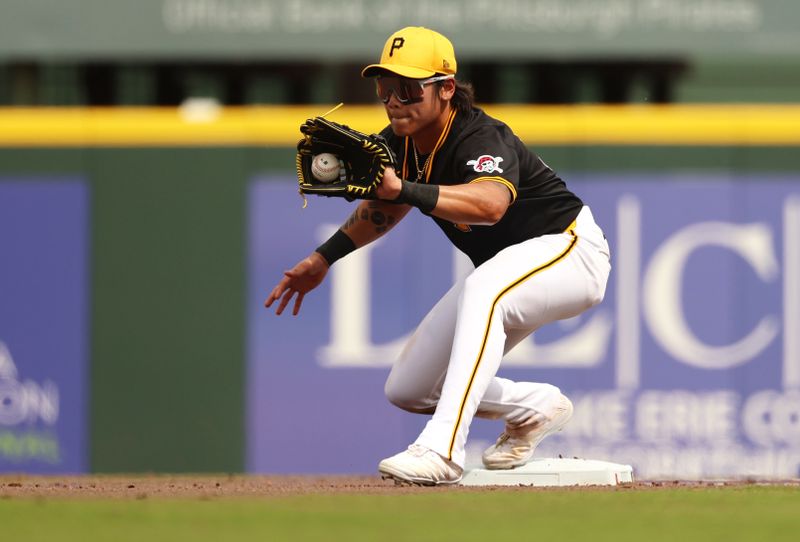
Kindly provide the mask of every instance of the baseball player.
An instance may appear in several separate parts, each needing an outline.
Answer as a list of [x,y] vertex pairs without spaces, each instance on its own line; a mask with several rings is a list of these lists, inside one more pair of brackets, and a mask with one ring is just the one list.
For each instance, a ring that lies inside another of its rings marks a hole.
[[381,475],[403,482],[430,485],[457,483],[462,477],[468,432],[473,416],[501,419],[505,425],[502,435],[482,456],[487,469],[510,469],[528,462],[540,440],[566,425],[574,407],[556,386],[544,383],[516,382],[495,376],[505,353],[544,324],[578,315],[602,300],[610,270],[609,247],[590,210],[545,163],[518,139],[507,125],[474,106],[471,86],[455,79],[457,64],[452,44],[445,36],[424,27],[408,27],[395,32],[386,42],[379,63],[366,66],[361,76],[373,78],[390,123],[381,134],[397,157],[397,168],[386,168],[373,200],[362,200],[353,214],[330,239],[286,273],[264,303],[268,307],[278,300],[277,315],[294,299],[293,314],[297,314],[306,293],[320,284],[333,262],[389,232],[414,208],[431,217],[453,244],[471,259],[476,269],[452,287],[419,324],[392,369],[384,388],[389,401],[404,410],[433,415],[416,441],[403,451],[380,462]]

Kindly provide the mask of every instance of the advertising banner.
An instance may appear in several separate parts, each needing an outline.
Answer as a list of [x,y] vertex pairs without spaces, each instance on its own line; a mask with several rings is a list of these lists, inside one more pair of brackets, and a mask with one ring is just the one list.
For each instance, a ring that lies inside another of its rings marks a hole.
[[69,179],[24,179],[0,178],[0,472],[51,473],[79,473],[87,471],[88,337],[88,190],[84,181]]
[[[796,477],[800,474],[800,176],[624,175],[567,175],[568,185],[588,203],[611,244],[613,270],[604,302],[579,317],[546,326],[517,346],[504,359],[499,375],[512,379],[553,383],[569,395],[575,404],[575,417],[563,432],[544,441],[536,456],[582,457],[632,464],[639,478]],[[274,316],[262,303],[285,271],[306,255],[345,220],[356,204],[314,197],[304,211],[294,184],[285,178],[261,178],[252,183],[250,194],[248,385],[248,469],[253,472],[376,472],[377,461],[411,444],[428,417],[399,411],[383,398],[383,385],[393,360],[418,322],[459,275],[471,268],[431,221],[415,211],[384,238],[336,263],[321,286],[306,297],[299,315]],[[498,421],[475,420],[468,441],[468,464],[477,464],[481,452],[503,429]]]
[[462,58],[493,59],[505,56],[516,58],[562,58],[566,55],[597,57],[685,56],[756,57],[774,55],[794,58],[800,45],[796,24],[800,8],[794,0],[406,0],[400,3],[384,0],[140,0],[133,2],[101,0],[3,0],[0,22],[0,58],[60,57],[109,58],[250,58],[264,60],[311,59],[316,60],[375,59],[388,35],[405,26],[426,26],[448,35]]

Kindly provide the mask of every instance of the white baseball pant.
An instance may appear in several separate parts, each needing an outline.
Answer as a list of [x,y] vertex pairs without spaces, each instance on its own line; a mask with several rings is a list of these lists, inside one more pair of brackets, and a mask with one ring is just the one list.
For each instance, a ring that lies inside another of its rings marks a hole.
[[538,414],[548,412],[561,390],[554,386],[542,383],[518,382],[496,377],[503,355],[531,333],[547,323],[576,316],[602,300],[610,270],[610,254],[608,245],[589,208],[585,205],[572,225],[565,233],[541,236],[504,249],[453,286],[426,316],[413,334],[391,371],[385,387],[386,396],[394,404],[408,411],[434,414],[416,441],[463,467],[465,459],[465,444],[473,416],[501,418],[511,425],[521,425]]

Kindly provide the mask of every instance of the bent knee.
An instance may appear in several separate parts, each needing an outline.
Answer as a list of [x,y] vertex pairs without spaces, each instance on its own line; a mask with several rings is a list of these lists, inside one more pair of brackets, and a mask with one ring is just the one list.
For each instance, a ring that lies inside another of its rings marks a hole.
[[430,414],[436,409],[437,400],[433,399],[406,387],[400,386],[393,382],[390,378],[386,383],[384,391],[387,398],[393,405],[408,412]]
[[597,305],[602,302],[604,296],[604,292],[600,291],[596,291],[591,293],[588,299],[588,304],[589,308]]
[[596,283],[589,293],[589,306],[592,307],[602,302],[605,296],[606,286],[605,282],[601,283]]

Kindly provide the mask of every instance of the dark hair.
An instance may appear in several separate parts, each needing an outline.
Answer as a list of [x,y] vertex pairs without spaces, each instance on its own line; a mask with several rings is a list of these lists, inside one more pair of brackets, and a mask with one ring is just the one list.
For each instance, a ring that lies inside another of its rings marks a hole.
[[450,101],[452,106],[456,109],[462,111],[469,111],[474,107],[475,97],[474,89],[471,83],[455,80],[455,92]]

